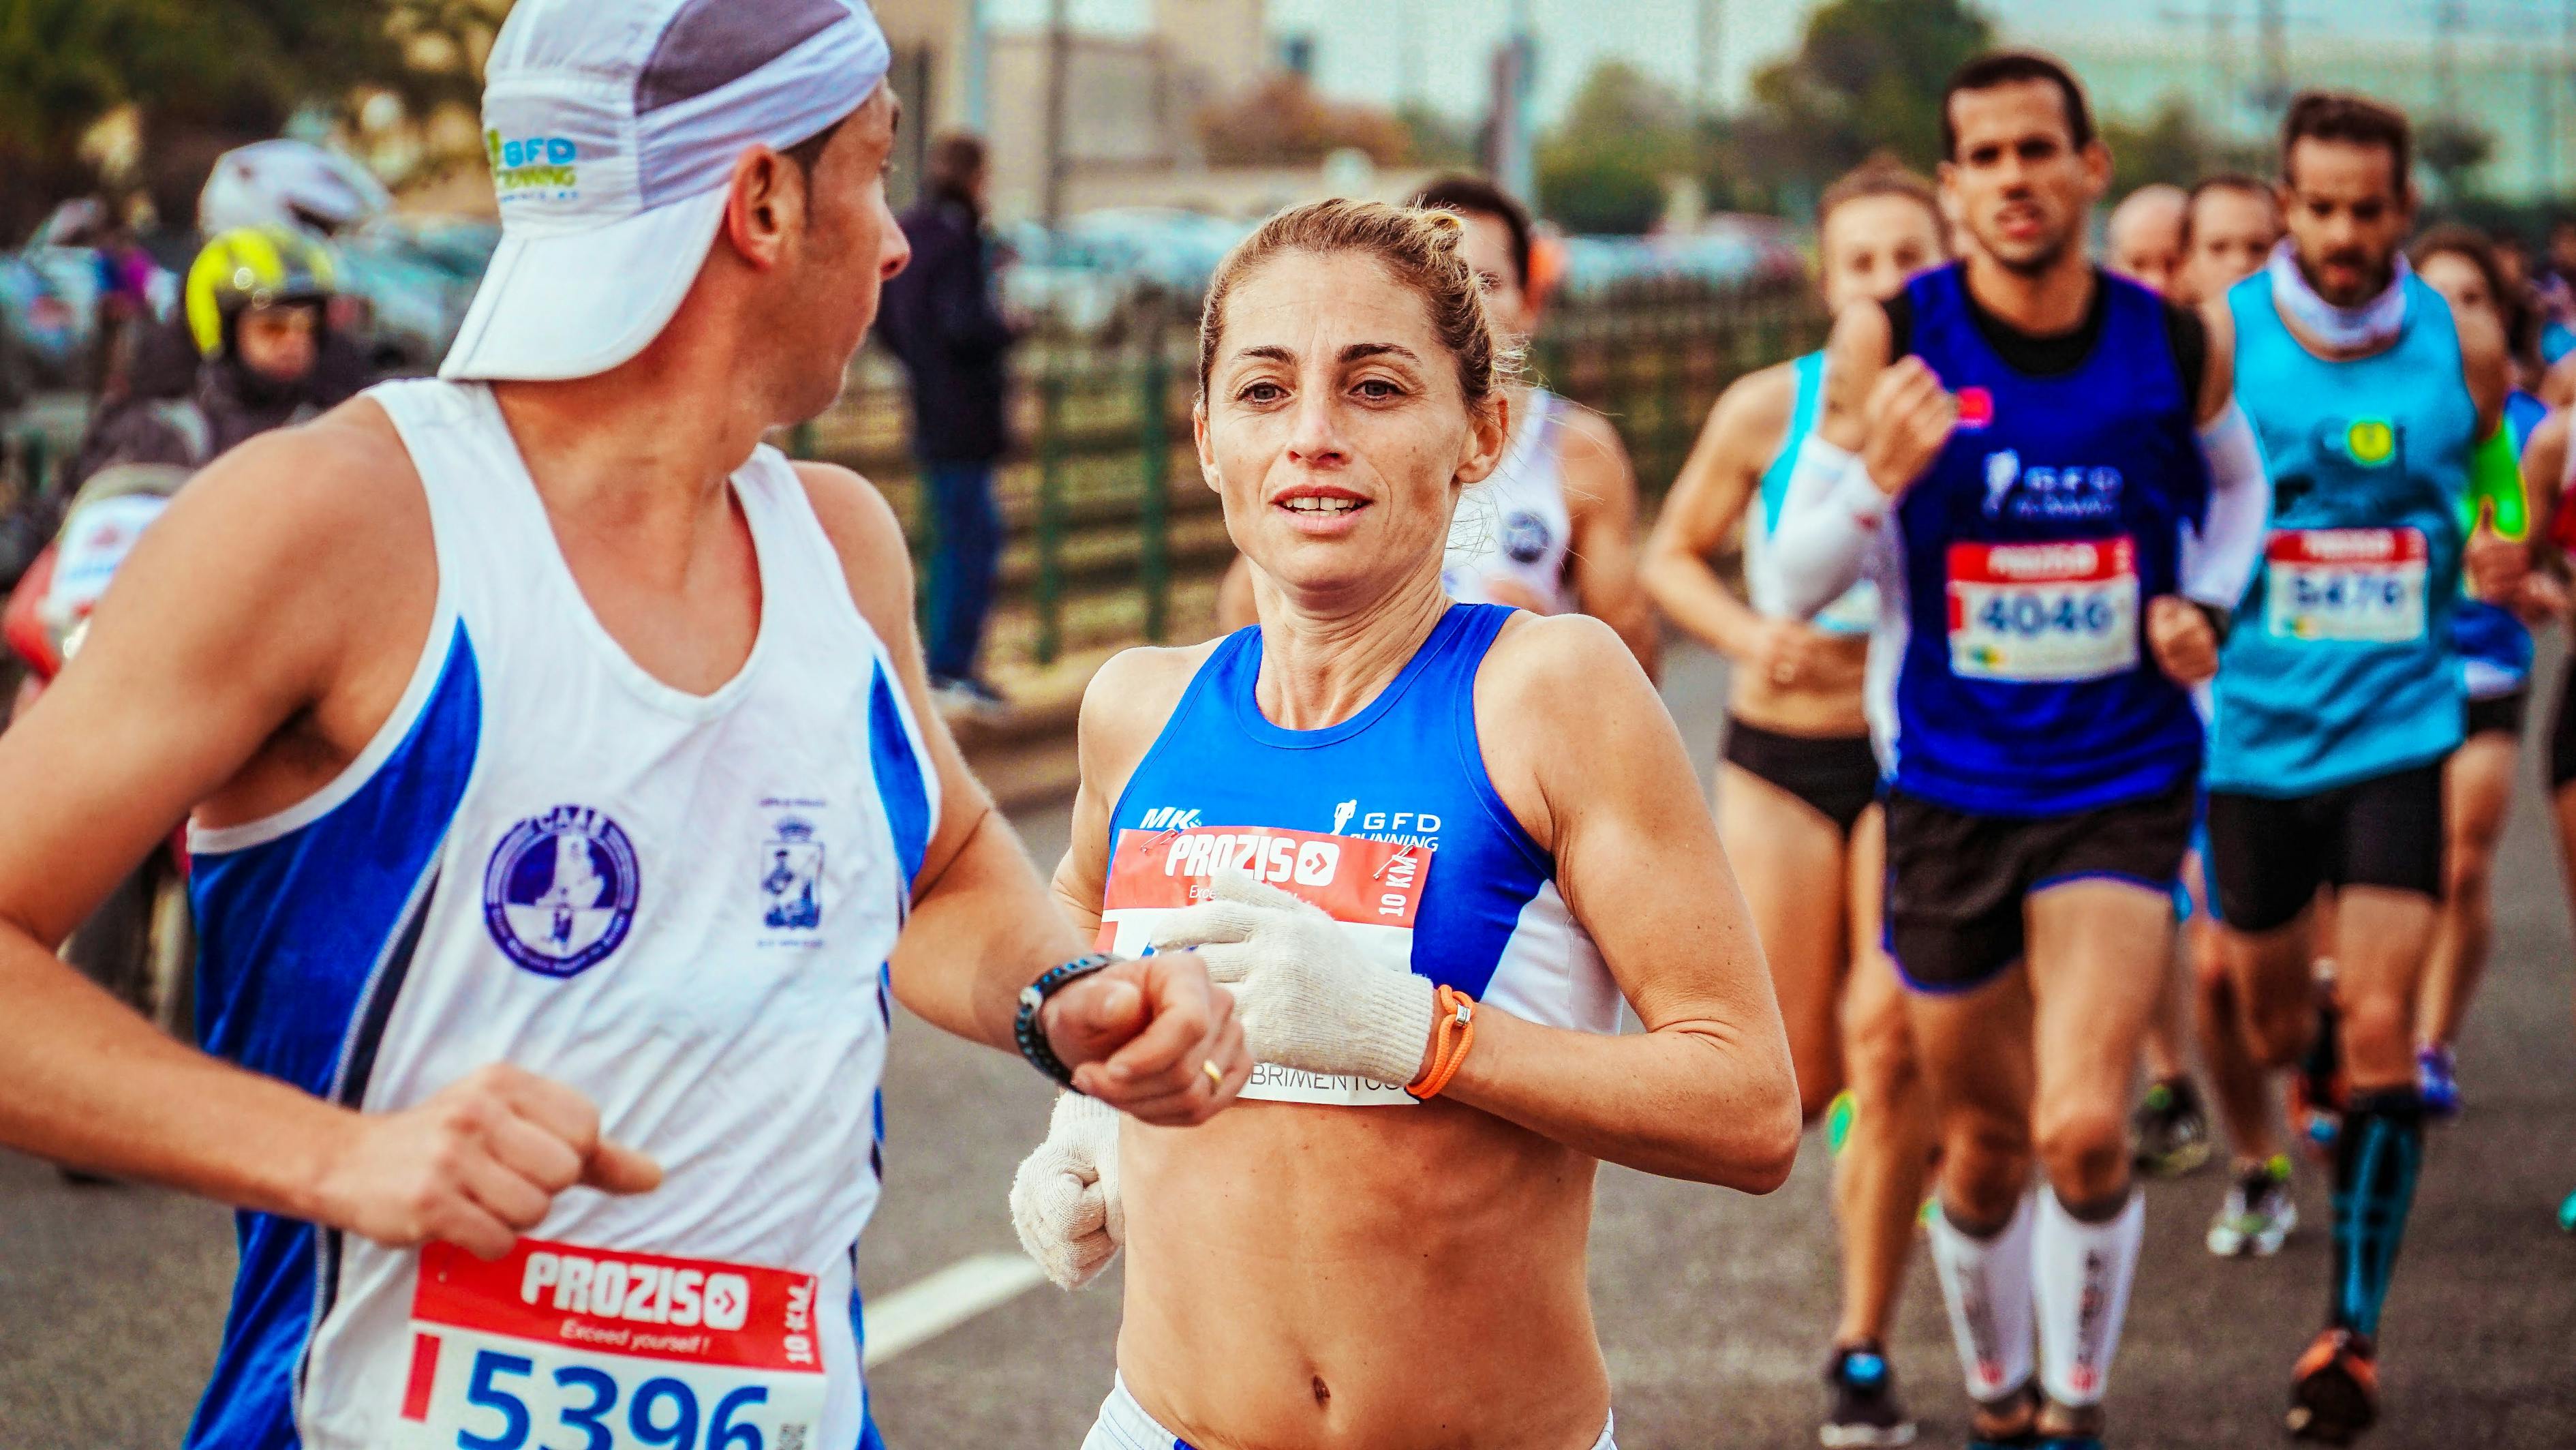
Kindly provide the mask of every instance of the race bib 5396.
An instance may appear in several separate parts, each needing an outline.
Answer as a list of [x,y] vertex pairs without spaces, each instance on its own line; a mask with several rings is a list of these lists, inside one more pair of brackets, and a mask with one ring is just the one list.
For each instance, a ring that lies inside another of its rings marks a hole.
[[[1128,957],[1144,954],[1159,923],[1208,898],[1208,880],[1219,870],[1234,869],[1295,895],[1329,914],[1358,951],[1392,972],[1410,972],[1415,915],[1435,852],[1418,845],[1263,827],[1194,827],[1182,831],[1121,830],[1114,845],[1097,950]],[[1355,1106],[1414,1106],[1403,1086],[1357,1077],[1332,1077],[1265,1063],[1257,1065],[1241,1096],[1259,1100]]]
[[2266,630],[2274,636],[2301,641],[2407,643],[2426,636],[2428,544],[2424,533],[2413,528],[2276,530],[2267,541]]
[[436,1242],[423,1250],[412,1314],[411,1358],[393,1444],[409,1450],[811,1450],[827,1389],[815,1325],[816,1277],[772,1268],[609,1251],[523,1238],[507,1257],[489,1264],[454,1246]]
[[1952,670],[1959,677],[2008,682],[2070,682],[2105,677],[2134,668],[2138,661],[2139,584],[2133,539],[2121,536],[2099,540],[1998,544],[1955,542],[1948,550],[1948,614]]

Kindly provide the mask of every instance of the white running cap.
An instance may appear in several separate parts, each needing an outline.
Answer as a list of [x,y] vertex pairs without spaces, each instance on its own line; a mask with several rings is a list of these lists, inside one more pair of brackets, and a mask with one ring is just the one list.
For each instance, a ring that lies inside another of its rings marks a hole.
[[502,239],[439,374],[448,379],[544,380],[593,376],[637,356],[671,319],[704,262],[724,212],[732,170],[744,150],[758,143],[782,150],[811,138],[858,109],[883,81],[891,64],[888,43],[864,0],[518,0],[492,45],[483,102],[484,139],[502,216]]

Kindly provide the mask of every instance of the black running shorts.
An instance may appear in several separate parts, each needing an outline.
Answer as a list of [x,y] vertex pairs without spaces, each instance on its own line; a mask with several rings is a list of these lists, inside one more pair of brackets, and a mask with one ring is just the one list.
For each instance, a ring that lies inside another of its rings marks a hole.
[[2500,733],[2518,740],[2522,732],[2528,709],[2529,691],[2527,686],[2501,695],[2468,699],[2464,714],[2464,738],[2490,733]]
[[2576,781],[2576,662],[2572,662],[2564,671],[2564,682],[2551,728],[2549,756],[2549,783],[2553,792]]
[[2052,886],[2089,878],[2121,879],[2158,892],[2172,892],[2191,841],[2198,803],[2197,781],[2188,775],[2156,796],[2063,815],[2034,817],[1977,816],[1891,790],[1887,800],[1889,876],[1886,912],[1888,946],[1908,986],[1924,992],[1960,992],[1980,987],[2022,958],[2025,942],[2024,904],[2028,896]]
[[2212,790],[2207,804],[2210,865],[2224,924],[2247,933],[2268,932],[2294,922],[2323,886],[2374,886],[2441,899],[2445,837],[2442,761],[2434,761],[2303,797],[2276,798]]
[[1799,736],[1765,729],[1729,715],[1722,759],[1794,796],[1819,813],[1847,839],[1860,816],[1876,798],[1879,782],[1878,762],[1868,736]]

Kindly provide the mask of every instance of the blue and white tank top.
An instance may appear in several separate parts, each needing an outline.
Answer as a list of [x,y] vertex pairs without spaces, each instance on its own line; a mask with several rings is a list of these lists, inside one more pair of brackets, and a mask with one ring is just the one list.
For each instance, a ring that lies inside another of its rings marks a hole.
[[1892,732],[1896,787],[1954,810],[2007,816],[2067,814],[2156,795],[2199,771],[2203,731],[2189,695],[2158,670],[2144,641],[2144,601],[2177,591],[2180,528],[2202,522],[2210,489],[2191,397],[2168,335],[2164,301],[2142,287],[2100,272],[2102,334],[2083,361],[2067,373],[2038,377],[2014,369],[1980,333],[1958,263],[1913,278],[1911,348],[1960,399],[1960,422],[1941,454],[1892,511],[1880,560],[1881,628],[1872,645],[1873,719],[1883,737]]
[[2211,788],[2274,797],[2305,795],[2437,760],[2462,740],[2463,682],[2451,631],[2463,573],[2460,512],[2477,425],[2477,407],[2464,381],[2459,340],[2448,306],[2430,286],[2407,278],[2405,320],[2393,345],[2369,357],[2328,362],[2303,347],[2280,318],[2267,278],[2257,275],[2229,290],[2236,325],[2236,397],[2254,427],[2272,478],[2274,504],[2265,557],[2223,650],[2215,685],[2208,781]]
[[[2464,687],[2472,700],[2494,699],[2512,694],[2526,687],[2534,659],[2534,641],[2528,626],[2509,608],[2464,594],[2454,610],[2452,634],[2461,662]],[[2517,387],[2508,394],[2503,417],[2517,455],[2547,414],[2547,405],[2529,391]]]
[[1472,603],[1491,603],[1490,585],[1506,580],[1542,604],[1549,614],[1572,612],[1577,604],[1567,581],[1572,526],[1559,449],[1566,409],[1572,406],[1544,389],[1532,388],[1523,417],[1515,423],[1505,457],[1487,479],[1465,489],[1457,505],[1443,562],[1443,586],[1452,599]]
[[[1217,869],[1242,869],[1331,913],[1357,946],[1393,970],[1408,970],[1534,1022],[1600,1033],[1618,1031],[1622,998],[1599,953],[1556,887],[1554,863],[1513,817],[1489,778],[1475,723],[1475,678],[1511,609],[1454,603],[1411,660],[1375,699],[1347,720],[1318,730],[1286,730],[1265,717],[1254,693],[1263,654],[1258,626],[1229,635],[1202,665],[1113,808],[1103,947],[1141,953],[1160,919],[1194,901]],[[1279,1101],[1366,1106],[1412,1104],[1400,1085],[1320,1077],[1262,1064],[1245,1096]]]
[[756,548],[763,603],[755,646],[736,677],[706,697],[674,690],[635,665],[588,609],[498,408],[482,386],[421,379],[371,391],[397,427],[427,496],[439,574],[434,623],[399,706],[338,780],[267,820],[192,833],[206,1049],[340,1104],[376,1113],[411,1107],[482,1066],[504,1061],[577,1088],[600,1108],[602,1131],[658,1159],[664,1184],[633,1198],[573,1189],[498,1266],[441,1246],[404,1252],[268,1214],[242,1214],[239,1279],[213,1379],[187,1440],[192,1450],[341,1450],[497,1436],[533,1424],[531,1443],[584,1444],[589,1421],[750,1425],[764,1442],[851,1447],[868,1435],[852,1254],[879,1193],[879,1084],[889,1012],[885,971],[938,810],[936,776],[883,644],[853,604],[842,567],[789,463],[764,446],[730,480]]
[[[1758,612],[1775,617],[1790,612],[1784,607],[1785,589],[1770,555],[1770,541],[1783,508],[1798,452],[1815,427],[1823,408],[1826,355],[1821,349],[1792,361],[1795,390],[1792,415],[1780,448],[1758,482],[1758,496],[1745,513],[1744,566],[1749,601]],[[1811,622],[1827,632],[1854,635],[1870,633],[1878,621],[1878,598],[1875,583],[1865,578],[1814,616]]]

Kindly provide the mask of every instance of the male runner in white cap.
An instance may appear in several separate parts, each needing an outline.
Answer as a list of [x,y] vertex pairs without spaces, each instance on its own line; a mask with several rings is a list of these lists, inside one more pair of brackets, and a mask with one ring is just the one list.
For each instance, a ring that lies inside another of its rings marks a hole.
[[[885,502],[858,477],[759,447],[762,433],[827,407],[904,251],[881,187],[897,114],[882,33],[856,0],[520,0],[493,47],[484,112],[505,237],[442,378],[380,387],[310,426],[258,439],[213,466],[151,531],[100,607],[79,659],[0,748],[13,819],[0,859],[0,1144],[241,1204],[241,1276],[191,1450],[530,1445],[871,1446],[851,1261],[877,1192],[873,1108],[891,994],[949,1030],[1022,1050],[1047,1071],[1147,1121],[1194,1123],[1231,1098],[1251,1067],[1225,996],[1185,953],[1109,967],[1083,951],[925,703],[904,544]],[[48,953],[152,844],[192,810],[205,1056],[162,1038]]]

